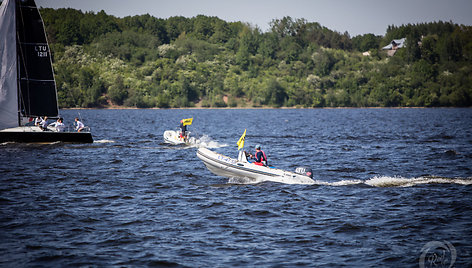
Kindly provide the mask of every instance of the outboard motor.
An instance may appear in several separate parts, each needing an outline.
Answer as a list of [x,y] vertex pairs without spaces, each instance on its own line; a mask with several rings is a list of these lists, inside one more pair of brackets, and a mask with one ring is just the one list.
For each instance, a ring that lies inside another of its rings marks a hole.
[[297,167],[295,171],[295,173],[310,177],[312,180],[313,176],[312,169],[308,167]]

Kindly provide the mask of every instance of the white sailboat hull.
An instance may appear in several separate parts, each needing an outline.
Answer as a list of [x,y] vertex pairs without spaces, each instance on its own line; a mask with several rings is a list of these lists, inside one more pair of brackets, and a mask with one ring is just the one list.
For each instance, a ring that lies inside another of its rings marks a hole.
[[197,156],[212,173],[220,176],[232,178],[236,177],[253,179],[255,182],[270,181],[288,184],[313,184],[314,180],[308,176],[279,169],[256,165],[252,163],[237,160],[217,153],[205,148],[200,148],[197,152]]

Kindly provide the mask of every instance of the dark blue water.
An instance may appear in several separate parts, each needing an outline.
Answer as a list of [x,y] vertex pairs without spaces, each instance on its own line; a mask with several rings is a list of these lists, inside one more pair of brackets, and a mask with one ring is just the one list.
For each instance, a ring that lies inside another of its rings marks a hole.
[[[347,109],[275,110],[84,110],[79,112],[86,124],[92,127],[95,144],[0,144],[0,267],[38,266],[64,266],[251,267],[330,267],[337,266],[360,267],[448,267],[452,261],[455,267],[471,267],[472,256],[472,109]],[[163,144],[162,134],[165,130],[177,128],[180,119],[194,117],[190,132],[216,151],[236,158],[238,138],[247,127],[246,149],[250,150],[256,143],[260,143],[274,166],[292,171],[299,165],[312,167],[317,182],[313,185],[288,185],[270,182],[254,184],[234,184],[228,179],[211,174],[196,156],[196,147],[174,147]],[[76,110],[66,110],[61,113],[69,123],[78,114]]]

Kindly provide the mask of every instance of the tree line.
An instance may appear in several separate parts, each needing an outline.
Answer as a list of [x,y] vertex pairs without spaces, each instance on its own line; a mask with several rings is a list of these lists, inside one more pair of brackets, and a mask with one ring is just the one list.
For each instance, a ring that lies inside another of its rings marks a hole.
[[[387,27],[385,36],[367,34],[350,37],[348,33],[339,33],[314,22],[288,17],[273,20],[267,33],[244,22],[227,22],[216,17],[199,15],[191,18],[178,16],[164,19],[143,15],[118,18],[101,11],[97,13],[68,9],[41,9],[52,52],[60,107],[106,107],[112,105],[132,107],[282,107],[356,107],[472,106],[472,27],[443,21]],[[380,49],[392,40],[406,37],[406,47],[399,49],[392,58]],[[370,52],[367,57],[361,52]]]

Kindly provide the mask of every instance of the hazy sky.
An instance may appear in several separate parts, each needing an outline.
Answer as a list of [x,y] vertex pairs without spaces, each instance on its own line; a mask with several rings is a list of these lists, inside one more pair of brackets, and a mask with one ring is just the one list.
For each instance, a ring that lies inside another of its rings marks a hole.
[[55,8],[68,7],[85,11],[97,12],[103,10],[108,14],[120,17],[148,14],[160,18],[167,18],[173,16],[193,17],[200,14],[210,16],[216,16],[228,22],[237,21],[248,22],[264,31],[268,30],[270,22],[274,19],[290,15],[293,19],[303,18],[310,22],[318,22],[323,26],[342,33],[346,31],[352,36],[368,33],[373,33],[377,35],[384,35],[389,24],[399,26],[403,24],[439,21],[451,21],[459,24],[472,25],[472,0],[319,0],[208,0],[35,0],[38,6]]

